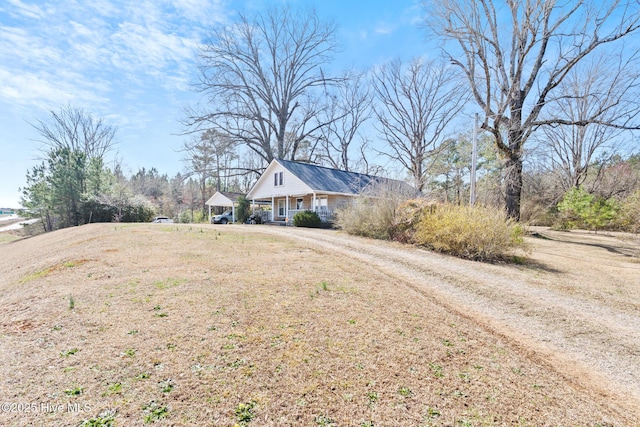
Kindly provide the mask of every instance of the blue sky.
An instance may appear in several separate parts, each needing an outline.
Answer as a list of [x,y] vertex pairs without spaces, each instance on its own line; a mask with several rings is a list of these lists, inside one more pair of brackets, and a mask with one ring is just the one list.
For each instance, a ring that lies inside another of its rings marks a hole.
[[[199,99],[189,86],[195,81],[198,44],[212,25],[234,19],[237,10],[251,12],[264,9],[276,1],[260,0],[4,0],[0,5],[0,207],[18,207],[18,188],[24,186],[27,171],[38,163],[38,133],[29,123],[48,119],[50,110],[58,111],[67,104],[81,108],[117,127],[117,145],[111,157],[118,156],[128,173],[134,173],[141,167],[157,169],[172,176],[183,169],[179,149],[188,137],[180,135],[183,106],[195,104]],[[396,57],[405,59],[430,53],[418,24],[421,14],[420,0],[298,0],[300,4],[314,6],[321,17],[332,19],[338,24],[338,37],[344,47],[335,60],[336,71],[350,66],[365,67],[377,65]]]

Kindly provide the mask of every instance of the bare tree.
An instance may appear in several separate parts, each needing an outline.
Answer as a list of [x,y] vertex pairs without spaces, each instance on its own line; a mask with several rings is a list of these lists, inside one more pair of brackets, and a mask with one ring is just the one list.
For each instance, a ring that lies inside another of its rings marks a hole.
[[186,168],[185,173],[186,178],[196,177],[199,187],[203,212],[206,208],[205,203],[209,196],[207,189],[208,184],[213,182],[217,191],[226,190],[229,181],[229,177],[239,173],[232,167],[232,162],[238,157],[232,140],[226,135],[214,130],[209,130],[202,133],[199,138],[195,138],[188,142],[184,143],[182,150],[184,154],[183,160]]
[[[238,22],[231,25],[215,27],[204,44],[200,48],[200,81],[197,87],[208,96],[209,103],[205,111],[187,110],[186,125],[198,129],[212,128],[229,135],[234,141],[245,144],[261,156],[268,163],[275,157],[294,159],[300,143],[325,125],[317,121],[324,89],[337,83],[338,79],[328,77],[322,67],[329,63],[337,46],[334,35],[336,27],[320,20],[314,11],[304,12],[285,7],[269,9],[266,13],[251,17],[240,13]],[[295,135],[293,143],[287,146],[287,133]]]
[[636,69],[634,73],[624,67],[612,68],[612,61],[605,57],[601,57],[596,61],[574,69],[558,87],[563,96],[550,105],[550,117],[565,118],[574,124],[557,124],[542,127],[540,147],[547,158],[553,172],[557,174],[564,191],[579,187],[586,181],[590,167],[595,163],[607,162],[615,155],[623,151],[624,129],[610,126],[605,124],[617,121],[619,117],[640,108],[638,102],[639,74],[640,70]]
[[361,148],[366,141],[359,133],[362,126],[372,115],[372,94],[364,72],[355,72],[345,78],[337,88],[330,107],[324,111],[326,126],[322,128],[320,140],[320,157],[334,168],[348,171],[353,169],[356,162],[352,157],[353,143],[359,140]]
[[68,105],[61,108],[60,112],[50,111],[51,116],[49,123],[38,119],[32,125],[38,132],[43,139],[39,141],[51,150],[56,149],[66,149],[70,151],[83,153],[90,159],[103,159],[105,154],[113,147],[116,127],[109,125],[101,118],[95,118],[89,113],[79,108]]
[[41,213],[47,224],[45,230],[49,231],[56,227],[76,226],[93,221],[93,202],[105,188],[104,154],[113,146],[116,128],[107,124],[101,119],[96,119],[89,113],[69,105],[62,108],[59,112],[51,111],[51,117],[49,121],[36,120],[32,125],[39,134],[44,159],[43,163],[27,175],[29,184],[23,191],[23,203],[31,209]]
[[[558,87],[575,67],[600,49],[617,50],[623,59],[630,51],[637,52],[638,46],[623,46],[622,41],[637,32],[640,18],[639,3],[635,0],[617,0],[602,2],[580,0],[569,2],[559,2],[551,0],[432,0],[423,4],[428,16],[425,27],[444,40],[443,51],[451,62],[459,67],[466,75],[473,97],[484,113],[482,128],[494,134],[497,148],[505,160],[505,203],[509,217],[519,219],[522,184],[523,147],[533,132],[540,126],[560,123],[585,125],[590,122],[601,122],[602,116],[596,110],[591,116],[579,122],[566,118],[542,117],[541,113],[547,104],[563,96]],[[629,120],[635,118],[635,114],[604,124],[621,127],[638,127]],[[506,127],[506,138],[501,131],[502,127]]]
[[419,191],[423,190],[425,183],[425,165],[430,156],[436,152],[446,137],[445,133],[449,124],[463,108],[468,98],[463,88],[458,84],[459,78],[456,73],[444,65],[416,57],[406,68],[399,59],[394,61],[373,72],[373,87],[378,102],[373,106],[379,125],[379,129],[391,150],[384,153],[401,164],[411,174],[415,186]]
[[588,191],[597,196],[607,200],[613,197],[620,198],[629,197],[638,187],[640,181],[640,177],[637,170],[634,170],[632,159],[624,159],[619,156],[613,156],[608,162],[597,165],[597,173],[593,183],[590,183]]

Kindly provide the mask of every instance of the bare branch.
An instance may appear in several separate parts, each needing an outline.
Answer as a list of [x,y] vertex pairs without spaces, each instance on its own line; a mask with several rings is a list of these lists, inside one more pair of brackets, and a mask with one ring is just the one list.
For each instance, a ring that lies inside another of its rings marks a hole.
[[101,118],[95,118],[89,113],[79,108],[67,105],[58,112],[50,111],[51,117],[51,123],[39,120],[31,124],[38,132],[43,139],[38,141],[53,149],[64,148],[77,152],[84,153],[89,158],[103,159],[106,153],[113,148],[116,130],[115,126],[109,125]]
[[640,26],[640,4],[633,0],[615,0],[600,3],[583,0],[571,2],[558,2],[550,0],[507,0],[503,3],[496,0],[434,0],[422,3],[430,16],[425,21],[427,29],[444,40],[442,47],[445,54],[465,75],[474,99],[486,115],[481,127],[494,135],[497,149],[502,153],[508,173],[505,198],[509,215],[519,219],[523,147],[534,131],[543,126],[570,124],[586,125],[592,123],[623,129],[637,129],[639,125],[637,110],[630,104],[625,104],[632,109],[616,108],[618,115],[594,114],[577,121],[564,116],[551,115],[548,106],[563,96],[561,84],[578,66],[600,51],[615,52],[621,57],[618,70],[637,75],[637,64],[630,60],[638,54],[638,45],[625,46],[623,41],[638,33]]
[[321,94],[325,88],[337,84],[339,79],[327,76],[322,67],[330,62],[337,45],[334,35],[336,27],[320,20],[314,11],[301,12],[285,7],[271,9],[264,14],[258,14],[252,17],[240,14],[237,22],[229,26],[214,27],[207,40],[200,48],[200,81],[196,88],[207,95],[209,102],[204,111],[188,110],[184,122],[189,128],[214,129],[226,133],[237,143],[245,144],[267,162],[276,157],[295,157],[298,144],[293,144],[290,148],[293,152],[286,151],[286,133],[295,133],[299,142],[322,127],[323,123],[314,123],[322,100]]
[[459,78],[455,72],[444,65],[416,58],[405,68],[399,59],[380,68],[373,73],[373,85],[377,100],[374,110],[379,124],[379,129],[392,151],[384,154],[401,163],[411,175],[418,190],[422,191],[425,184],[425,166],[429,156],[437,151],[446,137],[445,132],[448,125],[464,106],[468,98],[465,90],[458,84]]

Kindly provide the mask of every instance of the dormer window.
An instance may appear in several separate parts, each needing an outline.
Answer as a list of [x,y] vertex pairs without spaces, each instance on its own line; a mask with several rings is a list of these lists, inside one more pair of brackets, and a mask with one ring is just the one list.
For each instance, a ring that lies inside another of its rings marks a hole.
[[274,175],[274,186],[282,186],[283,184],[283,172],[276,172]]

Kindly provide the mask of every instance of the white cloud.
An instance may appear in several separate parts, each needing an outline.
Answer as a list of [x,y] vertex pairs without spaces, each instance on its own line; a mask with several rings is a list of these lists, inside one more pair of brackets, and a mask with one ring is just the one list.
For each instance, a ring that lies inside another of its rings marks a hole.
[[116,1],[108,0],[86,0],[83,2],[86,6],[87,10],[82,12],[87,16],[116,17],[122,14],[123,6]]
[[179,14],[194,22],[198,22],[203,25],[208,25],[214,22],[220,22],[226,19],[226,14],[224,8],[224,2],[221,0],[215,0],[211,1],[207,0],[171,0],[171,4],[178,10]]
[[81,23],[74,21],[69,21],[68,25],[73,30],[69,32],[79,38],[86,38],[88,39],[96,36],[96,31],[91,29],[85,25]]
[[13,6],[12,8],[9,8],[10,14],[13,16],[22,16],[34,19],[39,19],[43,17],[44,13],[37,5],[31,5],[23,3],[21,0],[7,0],[9,4]]
[[61,73],[57,74],[46,72],[35,73],[25,72],[16,75],[0,68],[0,96],[7,102],[14,105],[27,106],[32,105],[44,110],[57,109],[59,105],[70,103],[78,105],[89,104],[95,105],[105,103],[107,99],[97,94],[106,90],[95,91],[96,84],[87,82],[79,86],[78,76],[70,73]]
[[181,37],[163,32],[157,27],[143,26],[139,24],[126,22],[120,25],[119,30],[110,37],[119,59],[115,65],[127,71],[139,71],[154,74],[165,70],[173,64],[177,64],[191,59],[192,53]]
[[394,25],[387,23],[379,23],[374,30],[376,34],[387,35],[392,34],[395,30],[395,25]]
[[26,29],[3,26],[0,26],[0,58],[4,66],[13,67],[17,67],[21,66],[29,68],[43,67],[60,61],[59,52],[57,48],[53,48],[47,44],[47,39],[31,34]]
[[133,2],[127,0],[51,1],[32,7],[19,0],[9,0],[9,4],[0,10],[0,18],[4,12],[16,17],[15,27],[0,26],[0,75],[6,76],[0,84],[1,91],[10,99],[41,106],[57,100],[58,104],[81,98],[86,102],[104,101],[110,98],[110,91],[117,90],[115,85],[154,86],[173,91],[185,91],[195,68],[196,48],[202,34],[206,29],[203,23],[217,20],[222,17],[220,0],[172,0],[168,3],[145,0]]

